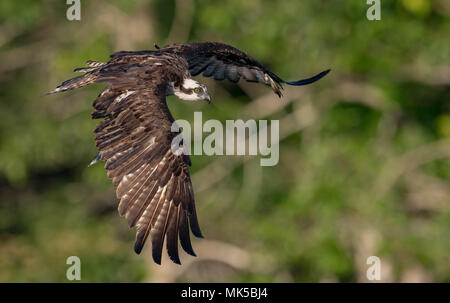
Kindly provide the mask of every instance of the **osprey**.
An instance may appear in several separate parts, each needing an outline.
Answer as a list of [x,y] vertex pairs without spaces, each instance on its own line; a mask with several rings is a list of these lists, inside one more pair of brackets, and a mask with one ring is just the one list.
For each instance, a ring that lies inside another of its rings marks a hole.
[[246,53],[226,44],[214,42],[177,44],[161,48],[155,45],[156,50],[136,51],[121,51],[113,54],[107,63],[92,61],[86,61],[87,67],[73,70],[84,74],[66,81],[49,93],[63,92],[98,82],[109,84],[93,103],[92,119],[103,118],[94,131],[96,143],[99,152],[90,165],[104,159],[108,176],[116,187],[116,195],[120,200],[118,208],[119,214],[127,219],[130,227],[138,226],[134,248],[136,254],[140,253],[147,238],[150,234],[152,246],[152,256],[155,263],[160,264],[163,244],[165,238],[168,255],[174,263],[180,264],[178,249],[178,237],[182,247],[188,254],[195,256],[190,239],[189,228],[196,237],[203,237],[199,227],[194,201],[194,194],[188,168],[191,164],[189,155],[182,153],[173,153],[171,146],[172,140],[180,133],[171,131],[171,127],[174,120],[166,104],[166,96],[173,95],[186,101],[204,100],[212,102],[206,86],[191,78],[199,74],[219,80],[227,79],[236,83],[241,77],[246,81],[263,83],[271,87],[280,98],[283,84],[298,86],[309,84],[318,80],[327,74],[329,70],[324,71],[310,78],[292,82],[284,81]]

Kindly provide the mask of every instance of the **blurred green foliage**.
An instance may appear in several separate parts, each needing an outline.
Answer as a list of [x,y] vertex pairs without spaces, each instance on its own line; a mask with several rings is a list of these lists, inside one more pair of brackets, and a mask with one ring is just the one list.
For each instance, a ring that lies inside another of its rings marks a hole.
[[[450,105],[450,6],[446,0],[416,0],[382,1],[382,21],[367,21],[365,1],[274,1],[252,0],[208,1],[204,0],[176,1],[82,1],[82,21],[67,21],[65,1],[19,1],[5,0],[0,2],[0,236],[0,282],[66,281],[66,258],[74,254],[82,259],[82,281],[156,281],[170,261],[166,256],[161,269],[155,269],[148,253],[137,257],[133,251],[134,233],[117,213],[114,190],[101,164],[86,168],[96,151],[92,131],[97,122],[90,119],[91,103],[103,86],[98,84],[62,95],[43,96],[61,82],[73,76],[71,69],[83,66],[86,60],[106,60],[113,51],[151,49],[155,41],[160,45],[193,41],[221,41],[246,51],[287,80],[305,77],[327,68],[333,69],[326,78],[307,88],[295,88],[307,91],[307,98],[296,99],[281,110],[263,118],[281,119],[308,105],[314,122],[301,130],[290,134],[280,143],[280,161],[277,166],[260,168],[258,156],[238,165],[220,182],[196,194],[199,220],[207,240],[194,240],[194,249],[204,241],[216,240],[241,248],[249,257],[248,264],[242,268],[223,269],[223,264],[199,260],[174,278],[178,281],[310,282],[319,281],[365,281],[366,258],[374,254],[382,259],[383,281],[450,281]],[[194,111],[202,111],[204,121],[211,118],[223,120],[242,118],[242,110],[258,97],[270,93],[269,89],[252,84],[239,86],[202,79],[214,93],[213,105],[183,103],[170,96],[169,105],[175,118],[192,120]],[[227,162],[221,157],[193,156],[192,175],[216,161]],[[207,180],[194,180],[194,190]],[[187,262],[191,257],[184,255],[181,260]]]

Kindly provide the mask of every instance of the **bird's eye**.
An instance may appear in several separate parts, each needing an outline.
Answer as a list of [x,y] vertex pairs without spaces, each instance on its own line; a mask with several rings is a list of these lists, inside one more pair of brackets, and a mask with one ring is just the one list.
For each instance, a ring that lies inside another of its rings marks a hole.
[[202,89],[198,87],[197,87],[195,88],[194,89],[195,94],[196,93],[200,93]]

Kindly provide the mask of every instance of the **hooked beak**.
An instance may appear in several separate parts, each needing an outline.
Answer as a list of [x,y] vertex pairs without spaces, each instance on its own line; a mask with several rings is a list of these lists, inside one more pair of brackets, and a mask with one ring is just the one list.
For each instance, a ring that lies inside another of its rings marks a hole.
[[206,93],[204,99],[206,101],[210,104],[211,102],[211,97],[209,93]]

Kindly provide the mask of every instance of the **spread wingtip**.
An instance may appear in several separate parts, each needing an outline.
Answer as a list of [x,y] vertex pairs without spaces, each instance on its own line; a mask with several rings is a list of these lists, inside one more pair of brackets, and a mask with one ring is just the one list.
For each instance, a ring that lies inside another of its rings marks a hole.
[[298,86],[306,85],[315,82],[319,80],[329,73],[331,70],[332,69],[327,69],[312,77],[296,81],[288,82],[285,81],[283,82],[289,85]]

